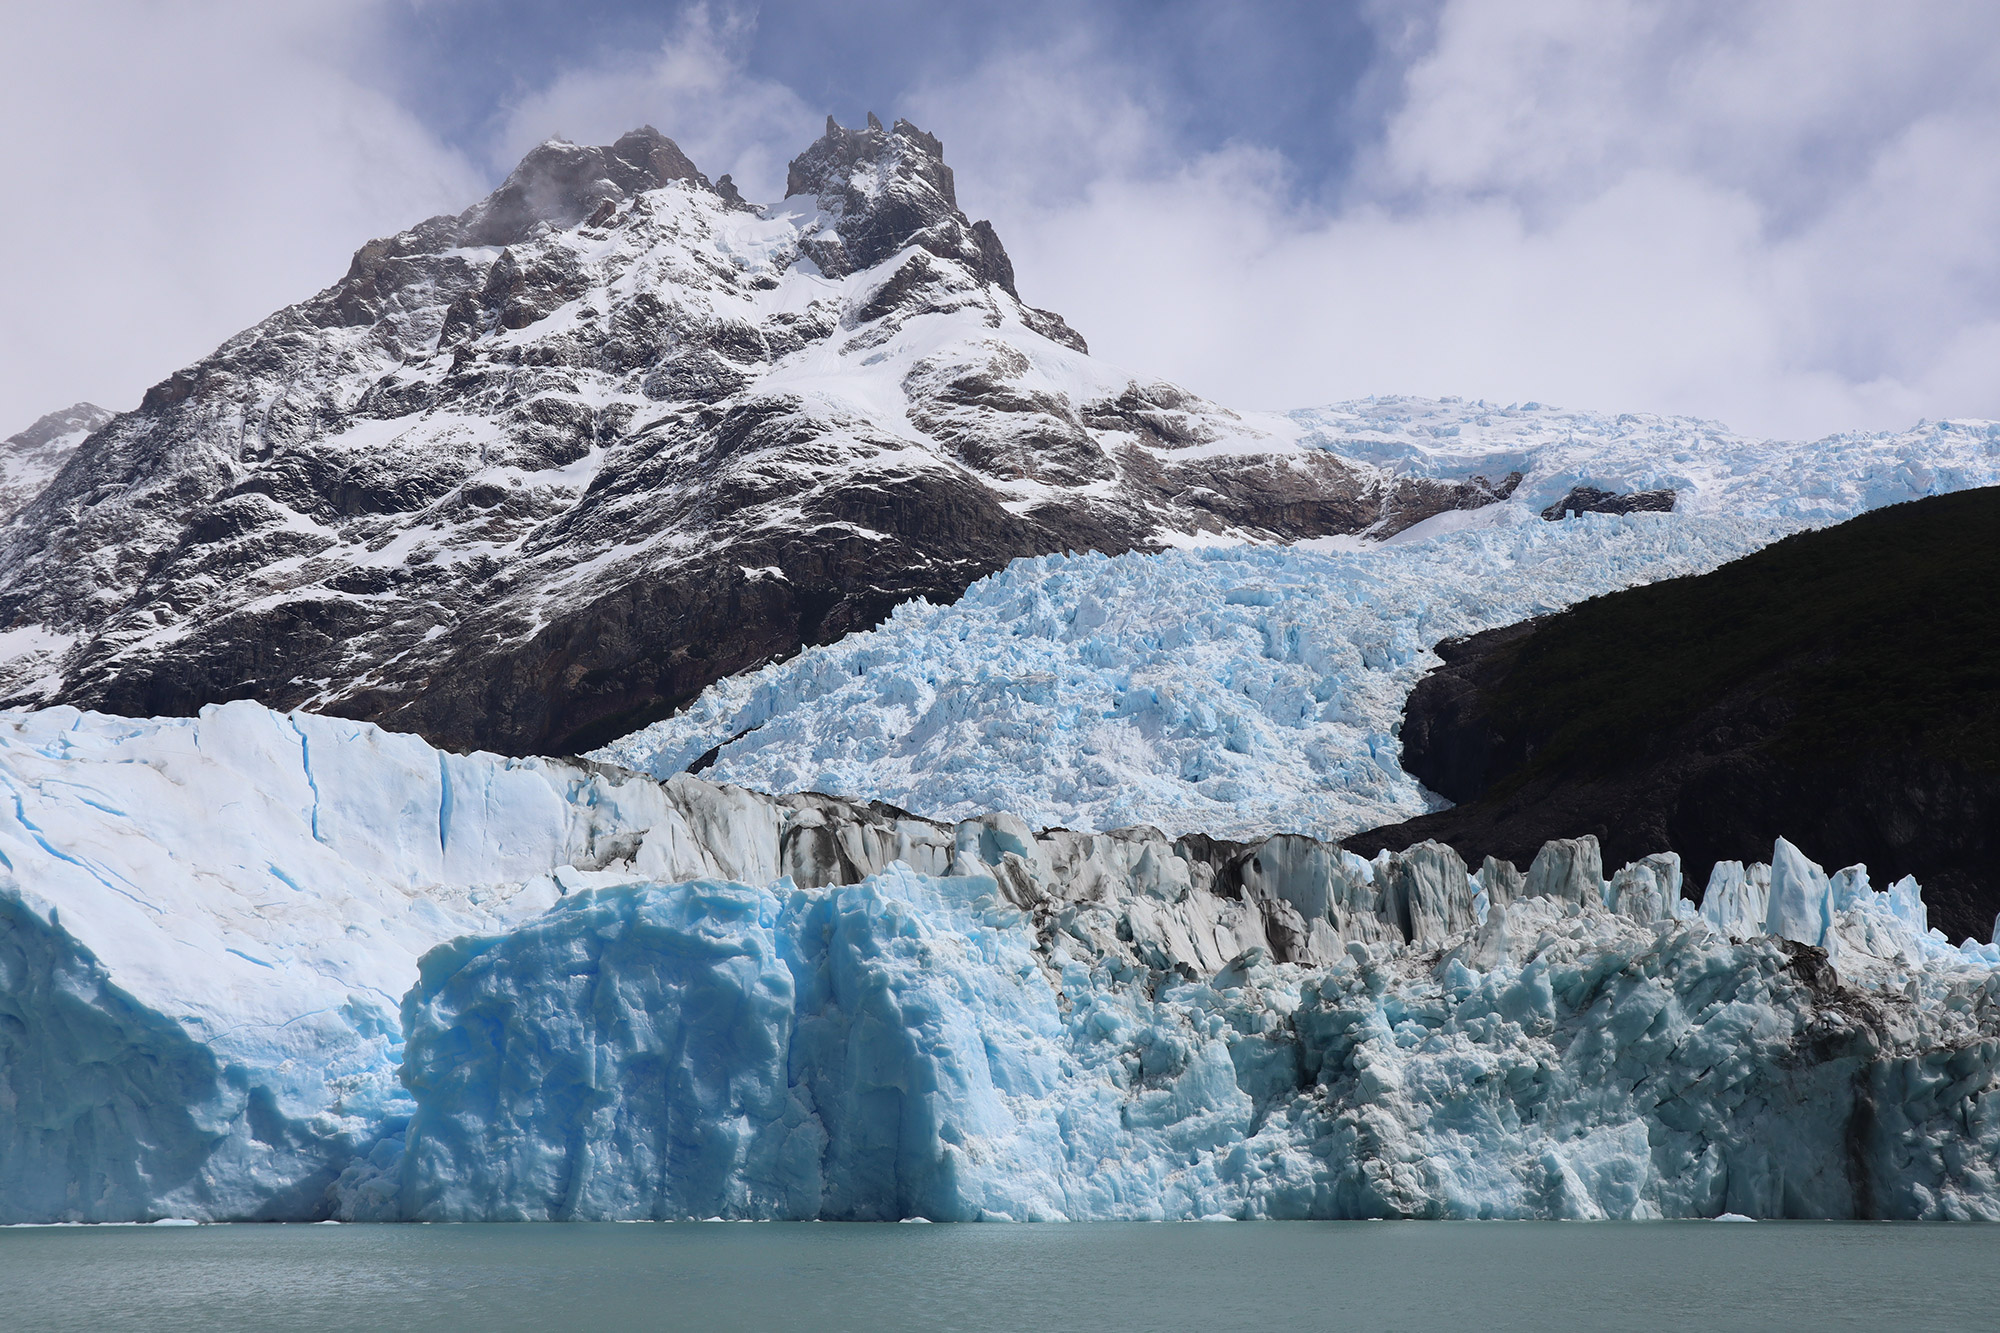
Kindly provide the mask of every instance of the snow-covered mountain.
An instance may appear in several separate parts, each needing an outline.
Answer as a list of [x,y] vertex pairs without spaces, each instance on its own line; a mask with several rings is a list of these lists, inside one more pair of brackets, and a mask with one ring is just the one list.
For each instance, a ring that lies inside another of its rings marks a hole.
[[[1240,414],[1100,363],[1059,317],[1021,302],[999,237],[961,213],[936,139],[871,122],[828,132],[793,164],[784,203],[757,209],[648,129],[601,148],[544,144],[485,202],[364,247],[340,283],[246,332],[97,429],[80,409],[19,447],[22,506],[0,529],[0,698],[0,807],[0,1220],[692,1217],[1863,1216],[2000,1218],[2000,945],[1944,940],[1911,879],[1878,891],[1858,865],[1830,875],[1780,838],[1768,864],[1718,863],[1697,910],[1669,853],[1611,870],[1592,837],[1549,840],[1524,869],[1429,842],[1365,860],[1322,840],[1429,804],[1401,765],[1395,719],[1439,640],[1728,561],[1790,532],[1909,497],[2000,482],[2000,425],[1959,421],[1802,444],[1743,439],[1712,423],[1389,398],[1283,415]],[[451,750],[559,751],[622,735],[598,763]]]
[[0,696],[17,705],[72,701],[139,715],[185,713],[209,701],[243,697],[371,719],[451,744],[556,753],[642,725],[733,673],[871,624],[914,595],[943,601],[1020,555],[1401,529],[1443,509],[1487,503],[1510,484],[1443,469],[1404,477],[1303,444],[1289,418],[1244,416],[1095,361],[1059,317],[1023,304],[998,236],[961,214],[939,141],[904,121],[886,127],[835,126],[791,165],[786,200],[764,210],[745,204],[727,178],[711,184],[664,135],[641,129],[607,147],[543,144],[483,203],[362,247],[344,278],[175,373],[86,443],[0,539]]
[[48,413],[23,430],[0,442],[0,525],[4,525],[41,492],[87,436],[108,423],[116,414],[85,401],[60,411]]
[[1768,865],[1719,866],[1697,913],[1671,855],[1606,872],[1592,839],[1549,843],[1525,870],[1490,860],[1475,873],[1437,843],[1366,861],[1310,839],[1280,835],[1247,846],[1146,831],[1035,834],[1011,815],[940,824],[818,796],[768,797],[679,775],[667,783],[581,763],[450,754],[374,726],[233,702],[185,719],[135,720],[55,708],[0,718],[0,1221],[678,1218],[682,1217],[975,1218],[1792,1216],[1999,1217],[2000,951],[1929,932],[1914,882],[1875,889],[1859,866],[1829,876],[1781,839]]

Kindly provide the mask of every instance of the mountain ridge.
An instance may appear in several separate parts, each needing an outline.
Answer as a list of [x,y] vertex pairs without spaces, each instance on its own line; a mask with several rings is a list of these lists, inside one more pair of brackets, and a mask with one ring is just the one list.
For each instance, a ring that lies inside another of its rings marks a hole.
[[1411,478],[1300,445],[1287,418],[1238,415],[1171,386],[1103,367],[1058,316],[1022,305],[993,227],[965,219],[937,139],[901,121],[828,133],[794,163],[792,198],[760,211],[702,173],[658,131],[637,130],[604,147],[542,144],[483,202],[363,246],[341,280],[171,375],[81,447],[0,537],[0,631],[29,646],[0,663],[0,704],[71,702],[132,714],[178,714],[237,697],[379,721],[448,744],[517,752],[578,750],[665,714],[717,679],[871,624],[911,597],[945,599],[1020,555],[1399,530],[1442,510],[1491,503],[1514,484],[1472,473]]

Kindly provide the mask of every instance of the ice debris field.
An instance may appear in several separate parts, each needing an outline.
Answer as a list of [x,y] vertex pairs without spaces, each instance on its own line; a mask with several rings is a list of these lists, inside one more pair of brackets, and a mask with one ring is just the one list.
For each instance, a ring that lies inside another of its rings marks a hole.
[[1872,886],[1860,867],[1829,875],[1781,840],[1769,865],[1720,865],[1697,912],[1670,855],[1607,872],[1591,839],[1549,844],[1530,867],[1467,866],[1433,843],[1369,862],[1296,834],[1242,846],[1145,830],[1035,833],[1009,814],[943,824],[818,796],[769,797],[680,775],[666,782],[579,763],[444,754],[407,735],[240,702],[187,719],[132,720],[56,709],[0,717],[0,1086],[0,1220],[684,1218],[700,1217],[971,1218],[1876,1216],[2000,1218],[2000,951],[1929,932],[1917,885]]

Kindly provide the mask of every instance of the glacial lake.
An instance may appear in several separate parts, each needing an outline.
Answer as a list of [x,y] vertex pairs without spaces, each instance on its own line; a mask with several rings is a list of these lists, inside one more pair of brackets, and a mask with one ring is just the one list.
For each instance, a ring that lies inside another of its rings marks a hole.
[[559,1330],[988,1330],[1113,1333],[1129,1330],[1541,1330],[1994,1329],[2000,1227],[1829,1223],[1361,1223],[978,1225],[742,1224],[0,1228],[0,1325],[11,1330]]

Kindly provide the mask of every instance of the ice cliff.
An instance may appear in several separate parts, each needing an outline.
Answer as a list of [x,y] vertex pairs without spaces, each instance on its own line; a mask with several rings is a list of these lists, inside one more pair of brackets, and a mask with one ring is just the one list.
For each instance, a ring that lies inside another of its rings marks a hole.
[[1768,866],[1722,865],[1697,912],[1669,855],[1606,873],[1592,840],[1550,843],[1529,867],[1467,866],[1436,844],[1368,861],[1292,834],[1245,845],[1138,830],[1035,833],[1007,814],[945,824],[814,795],[775,798],[682,776],[663,783],[603,766],[444,753],[374,727],[232,703],[187,719],[135,721],[59,709],[5,715],[0,736],[0,1213],[6,1221],[229,1218],[1605,1216],[1999,1216],[2000,951],[1930,933],[1914,883],[1876,891],[1858,866],[1829,875],[1781,840]]

